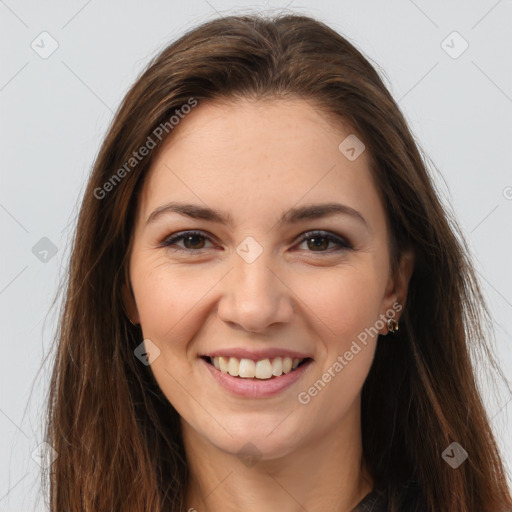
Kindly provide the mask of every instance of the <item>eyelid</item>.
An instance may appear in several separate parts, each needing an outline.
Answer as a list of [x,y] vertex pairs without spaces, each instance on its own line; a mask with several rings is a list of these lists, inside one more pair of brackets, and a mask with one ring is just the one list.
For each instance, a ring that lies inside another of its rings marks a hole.
[[[314,254],[316,252],[319,254],[330,254],[346,250],[353,250],[353,246],[346,238],[329,231],[321,230],[310,230],[300,235],[295,245],[300,245],[305,241],[316,236],[321,238],[325,238],[339,246],[335,251],[330,250],[322,251],[306,251]],[[175,233],[166,238],[161,242],[160,246],[172,250],[181,251],[189,253],[199,253],[207,248],[197,249],[197,250],[178,247],[171,247],[175,242],[180,241],[187,236],[197,235],[211,241],[215,238],[210,234],[201,230],[187,230]]]

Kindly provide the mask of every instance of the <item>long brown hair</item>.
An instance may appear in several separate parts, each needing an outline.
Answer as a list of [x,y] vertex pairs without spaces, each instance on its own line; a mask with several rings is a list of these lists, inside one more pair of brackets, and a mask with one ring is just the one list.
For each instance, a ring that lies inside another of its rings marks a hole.
[[[307,16],[287,15],[272,17],[250,15],[230,16],[210,21],[184,35],[153,59],[127,94],[115,116],[98,155],[81,204],[57,336],[57,350],[49,392],[46,440],[58,453],[48,478],[51,511],[182,511],[189,476],[177,412],[161,392],[150,370],[133,355],[142,338],[141,328],[130,323],[123,308],[122,284],[127,282],[127,269],[138,193],[158,147],[142,158],[133,156],[145,145],[159,146],[172,132],[171,116],[194,101],[245,98],[301,98],[314,103],[324,113],[349,125],[365,144],[371,159],[371,170],[385,206],[390,227],[391,255],[394,272],[404,250],[411,248],[416,257],[399,333],[390,341],[380,338],[373,365],[362,391],[363,454],[376,486],[385,496],[389,512],[403,510],[410,490],[419,491],[428,512],[501,512],[512,509],[511,496],[495,439],[477,388],[470,355],[475,348],[485,355],[487,367],[496,367],[484,335],[489,317],[464,240],[454,219],[442,205],[427,166],[397,104],[368,60],[349,42],[326,25]],[[440,455],[454,441],[466,449],[470,457],[455,470]]]

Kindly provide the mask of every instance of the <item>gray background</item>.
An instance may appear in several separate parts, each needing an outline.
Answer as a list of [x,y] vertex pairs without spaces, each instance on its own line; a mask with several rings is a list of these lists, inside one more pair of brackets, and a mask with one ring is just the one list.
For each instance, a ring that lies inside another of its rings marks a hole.
[[[0,224],[2,244],[0,279],[0,312],[2,324],[2,357],[0,361],[0,511],[45,510],[39,491],[39,466],[32,455],[41,441],[43,402],[50,366],[42,360],[50,349],[56,316],[49,311],[60,280],[65,274],[69,240],[84,184],[114,110],[148,59],[189,28],[219,15],[262,10],[303,12],[323,20],[347,37],[375,64],[407,118],[416,139],[442,173],[436,179],[446,202],[451,204],[467,238],[495,320],[497,355],[507,376],[512,375],[512,278],[510,270],[512,202],[511,144],[512,96],[512,0],[447,1],[405,0],[391,2],[335,0],[245,3],[216,0],[191,0],[184,2],[85,1],[51,2],[0,0],[1,67],[0,80],[1,155]],[[504,392],[498,393],[482,378],[482,385],[488,409],[510,472],[512,465],[512,401]],[[48,58],[41,58],[53,45],[59,46]]]

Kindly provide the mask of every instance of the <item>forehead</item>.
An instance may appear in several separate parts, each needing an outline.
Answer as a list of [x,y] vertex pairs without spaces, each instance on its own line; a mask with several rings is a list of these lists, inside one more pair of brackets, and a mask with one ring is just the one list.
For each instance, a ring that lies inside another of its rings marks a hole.
[[277,213],[300,202],[339,201],[358,209],[368,209],[367,214],[384,214],[370,171],[370,156],[365,149],[356,159],[348,159],[343,141],[360,141],[347,124],[338,122],[305,100],[282,100],[243,100],[235,102],[206,101],[201,103],[182,119],[159,150],[146,178],[141,199],[140,209],[145,217],[156,207],[171,200],[193,200],[224,209],[263,213],[262,204],[267,212],[275,208]]

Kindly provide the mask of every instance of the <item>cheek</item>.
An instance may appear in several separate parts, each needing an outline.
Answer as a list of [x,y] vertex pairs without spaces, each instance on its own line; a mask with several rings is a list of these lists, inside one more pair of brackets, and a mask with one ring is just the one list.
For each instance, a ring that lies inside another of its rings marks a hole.
[[182,267],[158,260],[134,258],[132,266],[132,286],[135,297],[144,339],[149,339],[159,348],[159,355],[151,364],[151,371],[160,388],[170,402],[182,416],[189,417],[195,413],[187,393],[183,393],[183,389],[187,389],[194,383],[190,380],[196,364],[195,355],[187,353],[192,341],[207,320],[205,305],[208,300],[208,292],[214,288],[224,273],[217,270],[200,271]]
[[[208,270],[194,269],[187,268],[154,258],[133,257],[132,262],[131,280],[144,337],[154,340],[161,350],[181,350],[201,325],[197,318],[202,309],[201,305],[202,301],[207,301],[208,292],[221,280],[225,270],[217,268]],[[172,343],[166,342],[172,339]]]
[[341,265],[336,268],[319,270],[299,279],[295,280],[293,290],[305,306],[304,310],[312,319],[316,319],[320,337],[330,340],[330,344],[341,350],[367,328],[374,325],[379,316],[382,301],[383,283],[376,266],[367,262],[363,262],[356,265]]
[[[324,414],[326,422],[339,420],[346,412],[357,397],[369,372],[373,360],[378,336],[379,318],[382,296],[383,284],[377,265],[363,265],[339,267],[328,272],[318,272],[313,280],[305,279],[297,281],[297,295],[304,298],[304,310],[312,323],[308,327],[316,337],[319,358],[317,362],[319,366],[314,378],[302,392],[298,399],[301,404],[308,404],[312,413]],[[328,411],[324,409],[326,402],[334,405]]]

